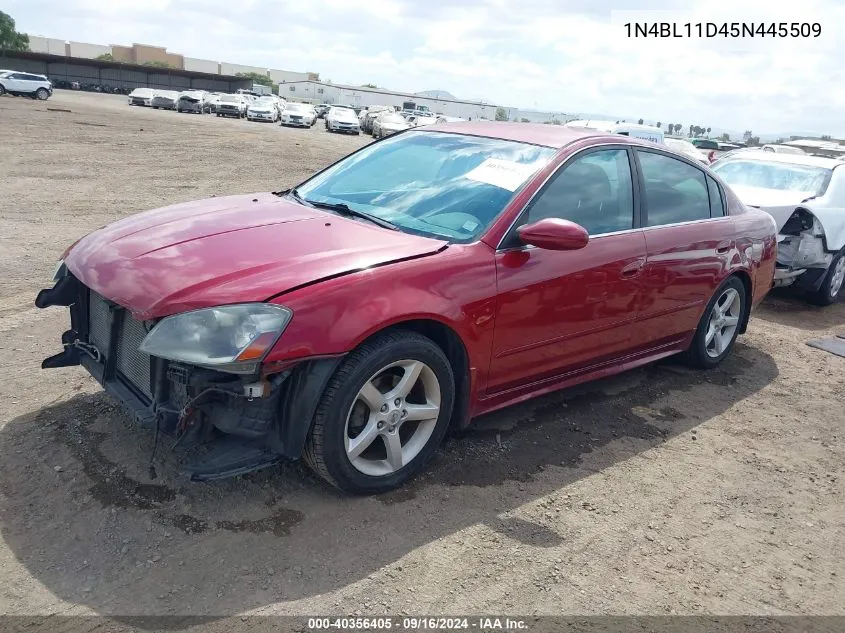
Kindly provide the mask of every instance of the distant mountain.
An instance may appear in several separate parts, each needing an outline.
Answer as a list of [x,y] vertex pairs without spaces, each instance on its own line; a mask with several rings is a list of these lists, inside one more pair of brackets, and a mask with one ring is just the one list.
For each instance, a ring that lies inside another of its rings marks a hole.
[[430,90],[428,91],[424,91],[413,93],[417,96],[427,97],[437,99],[444,99],[457,100],[457,98],[448,91],[438,90]]

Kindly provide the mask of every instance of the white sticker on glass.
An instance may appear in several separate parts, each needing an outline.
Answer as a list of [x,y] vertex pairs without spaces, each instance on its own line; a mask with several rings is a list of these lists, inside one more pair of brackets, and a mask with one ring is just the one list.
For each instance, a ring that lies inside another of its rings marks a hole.
[[511,161],[499,159],[487,159],[471,171],[465,174],[466,178],[498,187],[513,192],[528,179],[535,170],[535,166],[528,164],[522,164]]

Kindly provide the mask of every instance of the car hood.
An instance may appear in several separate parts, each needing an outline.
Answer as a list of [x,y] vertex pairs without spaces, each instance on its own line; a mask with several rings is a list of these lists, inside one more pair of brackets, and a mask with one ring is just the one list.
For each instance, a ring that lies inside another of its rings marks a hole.
[[813,192],[807,191],[806,192],[774,189],[735,185],[731,185],[731,189],[745,205],[759,208],[769,213],[776,221],[778,230],[780,230],[798,206],[813,196]]
[[65,255],[66,266],[82,283],[124,307],[140,319],[157,318],[192,309],[239,302],[260,301],[321,280],[396,261],[434,254],[446,246],[447,242],[394,231],[298,204],[266,192],[189,202],[134,215],[97,230],[78,241]]

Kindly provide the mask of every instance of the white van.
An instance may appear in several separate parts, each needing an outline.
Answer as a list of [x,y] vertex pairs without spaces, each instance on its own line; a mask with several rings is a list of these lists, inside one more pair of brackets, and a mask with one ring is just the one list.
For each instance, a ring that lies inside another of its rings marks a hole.
[[627,123],[617,123],[610,121],[577,120],[568,122],[564,125],[571,127],[582,127],[611,133],[624,135],[660,144],[665,144],[663,131],[659,128],[652,126]]

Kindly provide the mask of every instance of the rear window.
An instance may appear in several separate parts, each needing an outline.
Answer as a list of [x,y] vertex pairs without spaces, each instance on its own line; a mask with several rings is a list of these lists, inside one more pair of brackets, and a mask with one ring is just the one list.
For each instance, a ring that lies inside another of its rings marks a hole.
[[719,146],[718,142],[705,139],[693,139],[691,142],[694,146],[700,149],[709,150],[718,150]]
[[774,190],[802,192],[808,196],[818,196],[824,192],[830,179],[832,170],[827,168],[813,166],[771,162],[764,160],[737,159],[714,165],[713,170],[730,186],[740,186]]

